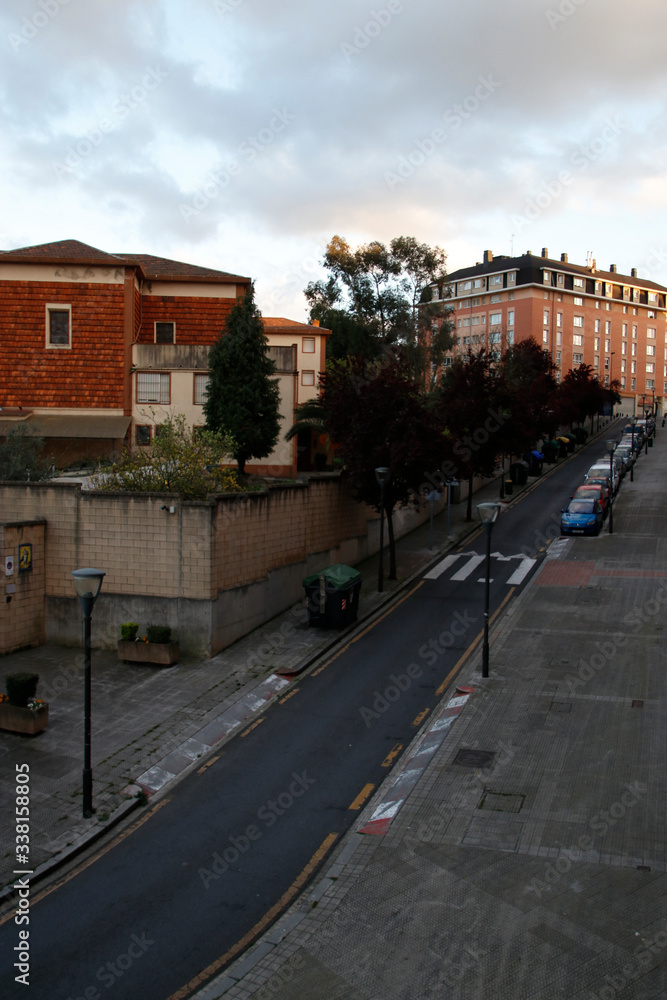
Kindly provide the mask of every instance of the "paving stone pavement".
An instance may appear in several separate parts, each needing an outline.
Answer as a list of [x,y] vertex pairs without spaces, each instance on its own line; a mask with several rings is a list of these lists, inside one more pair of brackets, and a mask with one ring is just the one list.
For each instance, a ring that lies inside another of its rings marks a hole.
[[[482,679],[479,653],[472,656],[455,683],[476,689],[383,837],[358,834],[387,792],[380,788],[315,883],[256,946],[197,994],[198,1000],[294,1000],[423,1000],[447,997],[501,1000],[612,1000],[664,1000],[667,996],[667,666],[664,643],[667,595],[667,435],[659,431],[653,448],[637,464],[634,482],[625,481],[616,500],[613,535],[555,541],[537,574],[491,630],[491,677]],[[454,762],[460,749],[473,750],[467,767]]]

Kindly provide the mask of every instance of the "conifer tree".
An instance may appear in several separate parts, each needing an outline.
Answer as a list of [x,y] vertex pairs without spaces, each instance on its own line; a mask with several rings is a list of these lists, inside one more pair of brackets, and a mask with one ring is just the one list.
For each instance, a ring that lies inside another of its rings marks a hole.
[[280,397],[278,380],[271,377],[275,372],[275,365],[268,353],[268,342],[264,332],[261,314],[254,301],[254,285],[232,309],[221,336],[211,350],[209,357],[209,379],[204,411],[208,430],[230,434],[234,441],[233,455],[237,462],[239,474],[243,474],[247,460],[268,456],[279,439],[279,405]]

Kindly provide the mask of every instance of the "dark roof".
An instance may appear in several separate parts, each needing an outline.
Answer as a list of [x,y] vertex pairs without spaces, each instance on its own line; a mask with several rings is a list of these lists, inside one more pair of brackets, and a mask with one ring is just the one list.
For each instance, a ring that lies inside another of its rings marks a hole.
[[8,251],[0,251],[0,261],[9,260],[19,262],[53,262],[79,264],[106,264],[114,266],[123,266],[124,262],[123,258],[98,249],[76,240],[64,240],[44,244],[31,246]]
[[448,274],[448,281],[460,281],[470,277],[492,274],[509,270],[521,271],[517,284],[525,284],[533,281],[542,284],[539,272],[545,268],[552,270],[619,284],[632,285],[655,289],[663,292],[667,291],[666,287],[640,276],[634,277],[616,272],[602,270],[598,268],[592,269],[586,266],[526,253],[516,258],[504,255],[494,256],[492,260],[461,269]]
[[252,280],[249,278],[213,269],[185,263],[148,254],[140,254],[126,253],[118,256],[131,263],[137,263],[141,265],[147,279],[159,280],[164,279],[213,280],[217,281],[222,280],[248,283]]
[[282,317],[271,317],[263,316],[262,319],[265,329],[275,333],[295,331],[303,333],[310,332],[327,336],[331,334],[331,330],[315,325],[292,320]]
[[230,281],[244,283],[249,283],[251,279],[213,269],[171,260],[148,254],[111,254],[76,240],[64,240],[7,251],[0,251],[0,262],[9,261],[18,263],[31,262],[55,263],[76,265],[139,266],[147,279],[203,281]]

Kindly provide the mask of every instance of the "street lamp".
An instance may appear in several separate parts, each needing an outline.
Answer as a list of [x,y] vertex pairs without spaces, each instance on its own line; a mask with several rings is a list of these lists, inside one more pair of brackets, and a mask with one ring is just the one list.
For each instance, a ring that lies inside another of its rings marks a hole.
[[478,515],[486,533],[486,563],[485,586],[484,619],[483,657],[482,668],[482,678],[489,678],[489,615],[490,593],[491,547],[491,537],[493,525],[498,517],[501,507],[500,502],[485,502],[477,505]]
[[[609,384],[610,392],[613,392],[613,358],[616,352],[612,351],[610,355],[610,379]],[[614,416],[613,412],[614,406],[614,401],[613,396],[610,396],[611,404],[611,419],[612,421]]]
[[375,469],[375,477],[380,487],[381,499],[380,543],[379,551],[378,574],[378,592],[383,593],[383,555],[384,541],[383,537],[384,521],[385,499],[385,489],[391,477],[391,472],[389,468],[385,467],[379,467]]
[[609,534],[613,534],[613,498],[614,490],[613,457],[616,446],[616,442],[612,440],[606,440],[606,448],[609,454],[610,460],[610,494],[609,517]]
[[83,818],[90,818],[93,814],[92,798],[91,735],[91,622],[93,605],[100,591],[105,571],[91,568],[84,568],[71,571],[84,616],[84,643],[85,661],[84,684],[84,754],[83,779]]

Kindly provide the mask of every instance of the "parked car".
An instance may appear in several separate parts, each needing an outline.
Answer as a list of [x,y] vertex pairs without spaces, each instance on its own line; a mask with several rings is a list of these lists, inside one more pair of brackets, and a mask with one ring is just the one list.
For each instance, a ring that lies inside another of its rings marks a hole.
[[606,495],[607,491],[606,487],[599,484],[586,483],[578,487],[572,499],[588,499],[593,498],[599,500],[602,506],[603,514],[606,514],[608,500]]
[[582,534],[598,535],[603,522],[603,510],[599,500],[593,499],[572,499],[567,508],[561,512],[561,534],[566,535]]
[[616,466],[610,467],[609,459],[594,464],[589,470],[585,477],[587,481],[592,477],[604,476],[608,478],[612,477],[612,491],[615,495],[617,491],[620,483],[620,476]]
[[605,499],[605,505],[609,504],[611,497],[611,483],[608,476],[592,476],[586,480],[584,485],[599,485],[603,487]]

